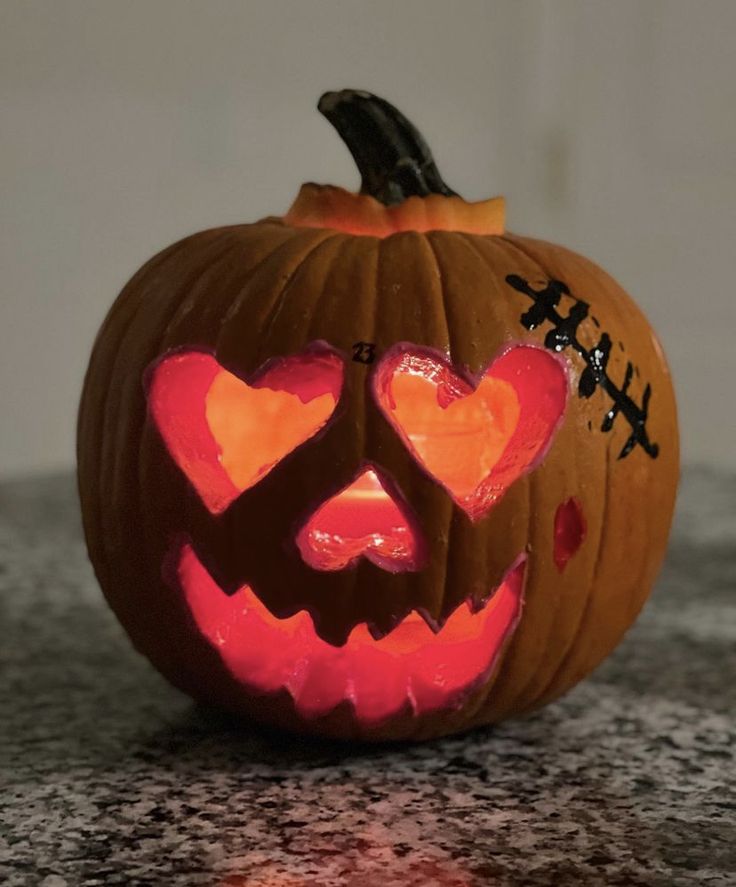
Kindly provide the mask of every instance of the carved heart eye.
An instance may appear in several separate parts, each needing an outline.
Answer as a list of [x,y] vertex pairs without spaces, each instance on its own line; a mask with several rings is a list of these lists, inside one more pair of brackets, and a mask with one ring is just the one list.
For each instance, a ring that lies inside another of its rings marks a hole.
[[288,454],[322,429],[333,413],[340,396],[343,379],[343,361],[337,354],[324,348],[314,347],[301,354],[269,361],[246,382],[223,368],[211,354],[195,351],[175,352],[158,362],[151,373],[148,394],[149,411],[173,459],[188,478],[211,513],[221,513],[245,490],[254,485]]
[[509,348],[496,359],[479,378],[472,380],[447,363],[437,353],[402,343],[383,358],[374,378],[374,395],[380,408],[421,466],[443,486],[458,505],[475,521],[485,515],[516,479],[531,470],[544,456],[564,412],[567,396],[567,375],[562,361],[547,350],[534,346],[520,345]]

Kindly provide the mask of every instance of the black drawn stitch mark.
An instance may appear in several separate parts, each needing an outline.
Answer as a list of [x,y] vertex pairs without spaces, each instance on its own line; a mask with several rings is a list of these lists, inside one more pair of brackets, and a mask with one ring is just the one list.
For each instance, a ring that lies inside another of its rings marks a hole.
[[[652,458],[657,458],[659,451],[658,444],[650,441],[646,429],[651,388],[648,383],[643,392],[641,406],[637,406],[627,391],[635,371],[632,363],[627,361],[623,383],[620,389],[608,376],[607,369],[612,343],[609,335],[603,331],[597,344],[590,349],[585,348],[576,336],[581,323],[588,318],[589,304],[572,296],[567,285],[560,281],[550,279],[542,289],[536,290],[523,278],[514,274],[506,276],[506,282],[516,290],[532,299],[533,304],[520,318],[522,325],[530,331],[548,321],[554,325],[546,334],[544,343],[547,348],[559,352],[570,346],[581,356],[586,365],[578,384],[579,397],[588,398],[600,387],[613,401],[613,405],[606,413],[601,424],[601,431],[610,432],[618,416],[622,415],[632,429],[617,458],[625,458],[638,444]],[[559,303],[564,294],[575,300],[566,317],[559,312]]]

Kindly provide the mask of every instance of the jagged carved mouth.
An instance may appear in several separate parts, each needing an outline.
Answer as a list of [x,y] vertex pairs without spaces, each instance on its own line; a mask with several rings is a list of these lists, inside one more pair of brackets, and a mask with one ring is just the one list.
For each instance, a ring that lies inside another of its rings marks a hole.
[[265,694],[288,690],[300,715],[309,719],[325,715],[342,703],[349,703],[361,723],[377,723],[408,708],[416,714],[452,707],[475,685],[488,675],[521,616],[526,556],[520,555],[481,608],[474,611],[469,602],[462,603],[438,629],[416,611],[411,611],[387,635],[375,640],[365,623],[356,624],[343,647],[332,646],[317,635],[311,615],[303,610],[287,618],[276,618],[246,584],[233,595],[226,596],[203,565],[190,544],[182,544],[177,556],[177,576],[191,613],[201,633],[217,651],[231,674],[254,693]]
[[[467,691],[487,676],[520,619],[526,559],[520,555],[480,608],[463,603],[439,626],[420,612],[396,613],[379,626],[358,622],[340,647],[324,641],[306,609],[281,619],[269,611],[248,584],[234,591],[220,588],[200,561],[188,539],[172,551],[178,580],[196,624],[233,676],[253,695],[288,691],[301,717],[320,717],[347,703],[361,723],[379,722],[402,711],[427,712],[459,705]],[[473,522],[483,519],[514,481],[535,468],[547,450],[564,413],[569,383],[563,363],[543,347],[521,344],[509,345],[478,375],[472,376],[451,364],[439,351],[400,342],[383,354],[370,380],[376,405],[422,471],[440,485]],[[170,454],[211,514],[220,515],[299,447],[314,444],[344,399],[345,357],[318,340],[298,354],[272,358],[244,379],[222,366],[213,354],[191,348],[169,352],[152,365],[148,387],[149,410]],[[326,496],[301,526],[294,528],[295,549],[308,569],[328,572],[349,569],[361,558],[390,573],[422,571],[432,556],[418,518],[389,474],[378,464],[366,461],[346,488],[323,491]],[[563,570],[566,554],[555,562]]]

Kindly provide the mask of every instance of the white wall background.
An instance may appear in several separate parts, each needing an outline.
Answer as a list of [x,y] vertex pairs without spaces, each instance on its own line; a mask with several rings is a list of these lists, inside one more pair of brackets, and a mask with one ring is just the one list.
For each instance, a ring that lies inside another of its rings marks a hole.
[[735,356],[736,304],[736,2],[732,0],[358,0],[0,0],[0,475],[7,476],[72,466],[76,403],[89,349],[106,309],[127,278],[151,253],[187,233],[209,226],[252,219],[286,210],[303,179],[357,186],[358,180],[347,151],[314,107],[321,91],[349,86],[369,89],[397,103],[424,131],[447,181],[468,199],[506,193],[512,230],[560,241],[600,262],[633,293],[658,328],[673,366],[681,405],[685,460],[736,466]]

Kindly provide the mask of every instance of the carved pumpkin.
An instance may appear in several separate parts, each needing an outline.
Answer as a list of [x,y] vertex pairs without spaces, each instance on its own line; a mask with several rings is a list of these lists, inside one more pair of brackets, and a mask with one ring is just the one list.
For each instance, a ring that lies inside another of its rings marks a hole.
[[82,397],[78,437],[79,481],[88,549],[103,591],[134,643],[171,682],[194,697],[268,723],[335,736],[376,739],[429,737],[531,711],[570,689],[611,651],[643,605],[663,556],[675,497],[678,457],[674,396],[661,348],[642,314],[617,284],[590,261],[558,246],[505,233],[503,199],[468,204],[445,186],[418,131],[388,103],[366,93],[348,91],[324,95],[319,107],[342,134],[364,175],[361,194],[305,184],[287,216],[200,232],[160,252],[131,279],[113,306],[95,343]]

